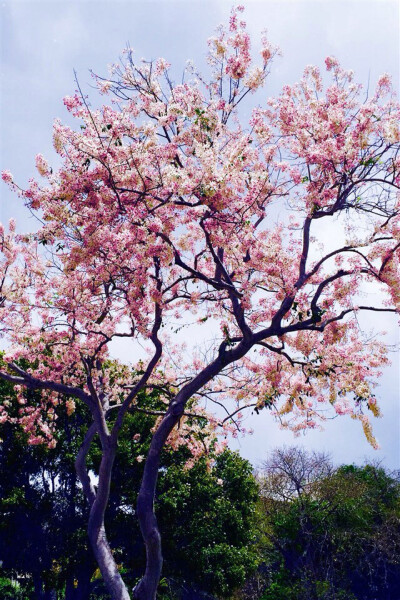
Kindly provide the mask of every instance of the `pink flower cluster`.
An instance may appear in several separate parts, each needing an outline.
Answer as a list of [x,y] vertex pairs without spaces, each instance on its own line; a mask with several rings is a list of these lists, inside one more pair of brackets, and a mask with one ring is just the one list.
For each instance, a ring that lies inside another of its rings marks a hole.
[[[326,408],[334,414],[351,414],[360,420],[369,439],[373,439],[363,411],[375,411],[371,388],[387,358],[382,345],[362,339],[355,316],[354,300],[367,282],[376,281],[385,291],[386,303],[374,306],[358,304],[357,310],[400,310],[400,235],[399,208],[400,162],[399,105],[392,95],[388,76],[380,79],[374,96],[366,101],[351,72],[343,70],[335,58],[326,58],[329,81],[326,87],[317,67],[306,67],[303,79],[252,113],[248,124],[240,124],[236,107],[249,92],[262,87],[275,49],[262,37],[262,65],[253,63],[249,34],[234,8],[227,28],[221,27],[209,42],[209,61],[214,72],[206,83],[201,76],[174,86],[167,77],[168,61],[134,64],[131,55],[105,80],[97,79],[100,90],[112,101],[92,111],[78,93],[63,102],[80,124],[74,129],[57,121],[54,126],[54,145],[63,163],[54,174],[41,154],[35,160],[45,185],[33,181],[19,194],[43,224],[35,234],[16,236],[13,222],[8,233],[1,229],[1,282],[0,327],[8,345],[5,362],[28,361],[31,380],[67,386],[102,399],[104,409],[121,404],[136,381],[134,373],[153,369],[148,384],[162,386],[162,378],[175,393],[190,382],[202,382],[195,390],[194,416],[185,416],[168,437],[171,448],[188,445],[194,458],[207,451],[220,422],[209,414],[213,399],[232,408],[222,430],[237,435],[244,430],[240,408],[270,409],[283,424],[298,432],[324,421]],[[46,390],[41,408],[30,411],[21,391],[21,423],[31,435],[31,443],[52,442],[53,422]],[[215,343],[201,354],[177,348],[179,328],[195,322],[197,327],[213,323]],[[335,248],[324,251],[322,225],[336,220],[347,240],[338,235]],[[156,363],[137,364],[133,352],[137,346],[162,348]],[[114,343],[122,337],[132,344],[125,365],[110,361]],[[16,190],[11,173],[3,171],[2,179]],[[65,401],[67,413],[73,413],[75,400]],[[289,207],[294,219],[279,218]],[[7,407],[1,406],[0,420],[7,418]],[[114,92],[125,90],[116,106]],[[227,360],[237,352],[234,364]]]

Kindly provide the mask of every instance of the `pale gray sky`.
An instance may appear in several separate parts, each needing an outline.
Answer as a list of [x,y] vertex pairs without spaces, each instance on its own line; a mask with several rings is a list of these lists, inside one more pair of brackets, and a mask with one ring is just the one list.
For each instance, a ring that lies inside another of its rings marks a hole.
[[[207,38],[212,35],[216,26],[227,19],[232,2],[223,0],[101,1],[95,0],[67,1],[8,0],[1,2],[1,122],[0,169],[9,169],[22,186],[35,175],[34,158],[39,151],[55,165],[55,154],[52,148],[52,122],[55,117],[68,120],[62,101],[63,96],[74,93],[73,68],[77,70],[81,86],[90,94],[91,79],[87,69],[106,75],[106,66],[117,60],[127,42],[136,50],[136,56],[151,59],[163,56],[173,64],[173,71],[178,79],[187,59],[193,59],[198,66],[204,65]],[[322,67],[325,56],[336,55],[345,67],[354,69],[358,80],[372,85],[382,72],[392,73],[395,87],[399,90],[399,2],[391,0],[310,0],[244,1],[246,18],[253,36],[267,27],[270,40],[281,47],[284,57],[276,59],[264,96],[251,97],[247,110],[256,102],[263,103],[264,97],[276,94],[284,84],[298,80],[305,65],[314,64]],[[268,450],[277,445],[294,443],[331,452],[335,462],[362,462],[365,457],[381,459],[390,467],[400,468],[400,391],[398,355],[393,355],[393,365],[385,371],[378,393],[384,415],[382,419],[374,421],[374,428],[382,449],[374,452],[365,440],[359,423],[343,417],[327,424],[324,432],[310,432],[295,441],[290,433],[280,431],[277,425],[264,413],[250,419],[255,434],[240,441],[241,454],[256,463],[264,459]],[[34,228],[20,202],[1,185],[0,220],[4,222],[11,216],[16,217],[22,229]],[[395,320],[386,319],[374,326],[388,330],[392,344],[400,340]]]

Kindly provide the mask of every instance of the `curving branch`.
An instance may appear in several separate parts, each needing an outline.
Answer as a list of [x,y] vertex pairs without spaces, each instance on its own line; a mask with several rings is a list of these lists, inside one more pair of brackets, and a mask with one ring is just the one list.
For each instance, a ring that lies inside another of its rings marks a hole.
[[81,481],[82,487],[90,507],[91,507],[96,497],[95,489],[90,479],[86,465],[86,458],[90,448],[90,446],[97,431],[96,424],[93,422],[87,431],[83,442],[80,448],[75,461],[75,468],[80,481]]
[[47,380],[41,380],[31,375],[14,363],[8,363],[8,367],[18,374],[19,376],[14,376],[4,371],[0,371],[0,378],[15,384],[20,385],[33,390],[45,389],[81,399],[86,405],[91,406],[91,396],[83,391],[82,389],[75,386],[71,386]]
[[230,291],[234,294],[239,298],[241,298],[242,294],[236,290],[233,284],[231,284],[208,277],[201,272],[191,267],[183,261],[178,251],[175,247],[171,240],[165,234],[161,232],[157,232],[157,236],[164,240],[172,249],[174,253],[174,258],[175,264],[179,266],[186,271],[192,275],[194,279],[200,280],[206,283],[215,289],[219,291],[224,290]]

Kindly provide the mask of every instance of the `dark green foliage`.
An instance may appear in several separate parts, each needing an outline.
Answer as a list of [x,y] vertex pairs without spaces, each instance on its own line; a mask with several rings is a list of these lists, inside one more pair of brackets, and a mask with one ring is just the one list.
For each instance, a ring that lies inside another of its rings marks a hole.
[[205,460],[200,460],[192,469],[184,470],[179,474],[177,466],[170,467],[163,474],[160,481],[157,513],[164,542],[166,561],[166,571],[173,576],[178,576],[196,584],[205,591],[217,593],[221,596],[229,596],[235,588],[243,584],[247,576],[256,568],[258,563],[257,540],[257,524],[256,511],[258,491],[249,463],[233,452],[226,451],[215,458],[214,465],[210,469]]
[[29,600],[29,597],[26,592],[25,586],[21,586],[18,582],[9,578],[0,576],[0,600]]
[[[263,480],[263,505],[267,520],[266,529],[271,545],[264,554],[266,568],[265,589],[261,600],[398,600],[400,596],[400,482],[397,474],[390,474],[378,466],[343,466],[335,470],[327,468],[326,473],[303,480],[297,477],[301,470],[287,469],[287,462],[282,467],[281,474],[275,461],[274,469]],[[285,499],[277,490],[293,490]],[[302,458],[311,459],[306,453]],[[286,478],[291,481],[284,485]]]
[[[165,449],[162,456],[156,500],[156,511],[163,541],[164,566],[163,574],[167,581],[172,580],[181,585],[189,585],[224,597],[243,584],[247,576],[256,569],[258,563],[256,545],[257,520],[255,513],[258,501],[258,487],[252,474],[251,465],[237,454],[227,450],[217,456],[203,457],[190,468],[185,467],[190,455],[184,447],[176,451]],[[110,540],[119,558],[133,576],[132,582],[141,574],[144,567],[144,550],[135,513],[129,509],[135,505],[144,464],[136,462],[135,457],[146,454],[150,440],[150,430],[154,423],[154,417],[139,413],[128,416],[119,446],[106,520]],[[135,442],[133,436],[140,433],[140,440]],[[129,579],[129,571],[124,579]]]
[[[49,590],[66,588],[66,598],[79,600],[73,582],[78,581],[78,592],[85,591],[96,566],[86,539],[87,508],[79,487],[74,467],[75,456],[82,439],[81,427],[86,425],[86,415],[78,411],[71,417],[67,417],[64,409],[57,409],[58,419],[58,445],[53,451],[43,446],[28,446],[26,435],[11,423],[3,423],[0,428],[0,541],[0,558],[4,572],[16,574],[25,588],[34,587],[36,598],[45,598]],[[12,390],[4,383],[0,382],[2,396],[12,396]],[[10,410],[18,410],[12,403]],[[35,403],[34,395],[29,401]]]
[[[5,573],[23,575],[36,590],[33,597],[45,599],[52,588],[68,600],[88,599],[91,589],[91,598],[107,597],[100,579],[93,578],[96,568],[86,537],[87,507],[76,478],[74,460],[91,418],[79,404],[71,418],[67,416],[63,407],[57,407],[58,421],[58,443],[55,449],[27,445],[25,433],[8,422],[0,426],[0,467],[2,474],[0,485],[0,559]],[[164,542],[164,597],[180,596],[182,590],[195,588],[228,596],[257,567],[255,507],[258,501],[257,487],[249,463],[230,451],[199,460],[192,469],[185,468],[190,455],[183,446],[177,451],[163,450],[156,506]],[[155,415],[137,411],[127,415],[120,437],[114,469],[106,520],[108,535],[118,563],[124,571],[124,579],[132,586],[144,569],[144,549],[134,509],[144,466],[136,457],[147,454]],[[164,407],[156,392],[141,398],[141,405],[153,412]],[[88,466],[96,474],[102,454],[96,439],[88,457]],[[0,382],[2,394],[12,395],[12,390]]]
[[[182,446],[177,452],[165,449],[162,455],[156,501],[156,510],[163,539],[164,568],[159,590],[159,600],[206,599],[234,597],[243,600],[399,600],[400,593],[400,479],[375,465],[332,467],[326,456],[295,449],[277,450],[258,483],[253,476],[250,464],[229,450],[202,458],[188,469],[189,450]],[[79,404],[76,412],[68,418],[63,407],[58,407],[58,446],[52,450],[39,446],[29,446],[24,433],[8,422],[0,425],[0,558],[3,562],[0,581],[0,598],[6,600],[50,600],[52,590],[57,590],[59,600],[109,600],[95,563],[86,536],[87,508],[75,475],[74,460],[91,418]],[[132,588],[144,569],[144,550],[134,509],[144,464],[136,459],[147,454],[156,416],[145,412],[164,409],[157,392],[140,398],[141,411],[128,414],[120,437],[106,520],[109,538],[125,579]],[[96,439],[88,457],[88,467],[96,474],[102,456]],[[0,394],[12,397],[12,388],[0,381]]]

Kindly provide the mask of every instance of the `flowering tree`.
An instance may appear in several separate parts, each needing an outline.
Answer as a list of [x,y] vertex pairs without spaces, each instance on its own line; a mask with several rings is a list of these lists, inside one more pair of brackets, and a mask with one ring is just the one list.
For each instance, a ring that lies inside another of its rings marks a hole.
[[[307,67],[300,84],[285,86],[280,96],[253,110],[247,126],[240,124],[237,107],[244,97],[263,87],[275,49],[262,37],[261,64],[255,67],[250,52],[250,40],[238,8],[232,11],[228,28],[221,27],[209,42],[210,78],[206,81],[192,68],[182,85],[171,82],[166,60],[136,64],[129,49],[108,80],[96,76],[97,87],[112,100],[95,111],[80,91],[63,101],[81,126],[76,131],[56,121],[53,141],[63,165],[54,173],[40,154],[36,164],[47,185],[31,181],[27,191],[17,187],[8,171],[3,177],[42,221],[36,234],[16,235],[14,224],[1,232],[2,264],[1,330],[10,344],[0,376],[15,384],[21,406],[19,420],[34,442],[53,444],[54,408],[67,395],[66,411],[74,411],[74,401],[86,402],[94,417],[75,464],[90,506],[89,535],[100,569],[114,599],[130,598],[107,544],[104,517],[118,436],[127,411],[141,411],[140,390],[157,387],[166,401],[154,431],[138,499],[137,512],[147,551],[147,571],[132,593],[135,598],[154,598],[162,567],[161,541],[152,507],[162,446],[188,444],[194,457],[205,451],[204,419],[210,432],[221,423],[239,430],[242,407],[269,408],[282,424],[297,431],[318,425],[330,412],[359,418],[368,439],[375,444],[366,412],[380,413],[371,387],[386,359],[384,344],[363,338],[356,316],[362,311],[398,312],[400,308],[399,268],[400,254],[400,155],[399,108],[386,75],[379,80],[374,95],[366,99],[350,72],[343,70],[334,58],[326,59],[327,85],[316,67]],[[179,348],[173,332],[178,321],[191,324],[194,336],[212,324],[215,340],[202,350]],[[90,482],[84,459],[95,435],[99,436],[103,451],[97,488]],[[118,337],[132,340],[132,354],[118,367],[109,359],[110,346]],[[361,300],[370,283],[380,286],[382,302],[376,306]],[[34,409],[25,400],[25,389],[42,390],[42,405]],[[335,223],[334,239],[324,248],[320,231],[325,222]],[[207,415],[214,402],[223,407],[226,417]],[[138,343],[148,348],[148,359],[134,359]],[[0,409],[0,420],[9,419],[6,403]]]

